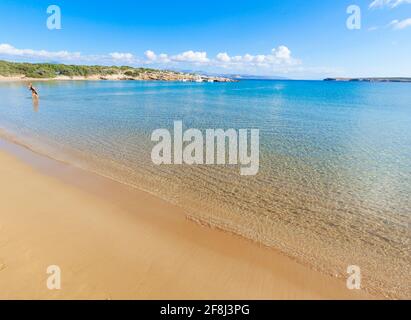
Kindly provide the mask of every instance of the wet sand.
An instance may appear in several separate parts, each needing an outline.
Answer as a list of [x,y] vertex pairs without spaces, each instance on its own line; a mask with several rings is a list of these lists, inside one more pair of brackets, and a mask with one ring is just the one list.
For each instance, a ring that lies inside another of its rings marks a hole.
[[[201,226],[187,220],[183,210],[147,193],[133,189],[113,181],[47,158],[12,143],[0,139],[0,299],[362,299],[371,297],[362,291],[351,291],[346,288],[345,279],[332,278],[312,270],[277,252],[231,234]],[[46,268],[51,265],[58,265],[62,273],[62,289],[53,291],[48,290]]]

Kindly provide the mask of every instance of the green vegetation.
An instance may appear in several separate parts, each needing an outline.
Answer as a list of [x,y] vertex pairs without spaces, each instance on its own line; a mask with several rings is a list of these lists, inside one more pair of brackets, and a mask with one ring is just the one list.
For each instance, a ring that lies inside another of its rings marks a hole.
[[219,82],[232,82],[236,80],[220,77],[201,76],[193,73],[186,73],[169,70],[161,70],[149,68],[137,68],[126,66],[103,66],[69,65],[53,63],[19,63],[0,60],[0,77],[15,77],[23,80],[27,78],[38,79],[54,79],[58,77],[63,80],[69,80],[73,77],[78,77],[83,80],[130,80],[153,81],[166,81]]
[[118,66],[95,66],[73,65],[42,63],[33,64],[29,63],[17,63],[4,61],[0,60],[0,76],[14,76],[23,75],[30,78],[54,78],[58,76],[93,76],[91,75],[105,76],[119,74],[123,74],[127,76],[134,77],[144,73],[151,72],[156,73],[160,72],[159,70],[143,68],[134,68],[126,66],[116,67]]

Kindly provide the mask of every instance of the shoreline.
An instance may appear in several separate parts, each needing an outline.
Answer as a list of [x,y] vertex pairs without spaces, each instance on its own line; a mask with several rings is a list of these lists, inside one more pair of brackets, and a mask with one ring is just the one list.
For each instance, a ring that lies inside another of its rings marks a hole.
[[103,76],[99,75],[85,76],[57,76],[53,78],[33,78],[22,76],[0,76],[0,83],[15,82],[38,82],[61,81],[146,81],[179,82],[186,82],[193,83],[197,82],[204,83],[222,83],[237,82],[239,81],[221,77],[197,76],[192,75],[186,76],[182,74],[178,76],[169,78],[155,77],[131,77],[121,74],[111,75]]
[[[0,205],[2,220],[0,239],[2,250],[0,254],[0,286],[7,289],[0,292],[0,298],[77,299],[254,299],[364,299],[373,298],[363,291],[351,291],[345,288],[345,280],[327,276],[311,269],[274,250],[222,231],[201,226],[187,219],[183,210],[155,196],[36,153],[18,144],[0,138],[0,160],[3,179],[0,189],[10,200]],[[57,292],[48,290],[43,282],[46,277],[46,267],[53,264],[61,265],[64,290]]]
[[[58,76],[54,78],[30,78],[23,76],[12,76],[8,77],[0,76],[0,83],[3,82],[39,82],[62,81],[151,81],[149,80],[137,79],[131,78],[127,78],[120,75],[107,77],[95,76],[88,76],[90,77],[76,76],[71,77],[65,76]],[[153,81],[163,81],[161,80],[150,80]],[[179,80],[174,80],[177,81]]]

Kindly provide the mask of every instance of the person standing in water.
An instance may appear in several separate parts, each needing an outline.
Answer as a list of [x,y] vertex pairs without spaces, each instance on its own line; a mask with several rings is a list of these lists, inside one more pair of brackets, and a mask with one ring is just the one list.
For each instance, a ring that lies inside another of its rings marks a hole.
[[37,91],[33,86],[31,82],[29,85],[29,89],[32,93],[32,97],[36,99],[40,98],[39,97],[39,95]]

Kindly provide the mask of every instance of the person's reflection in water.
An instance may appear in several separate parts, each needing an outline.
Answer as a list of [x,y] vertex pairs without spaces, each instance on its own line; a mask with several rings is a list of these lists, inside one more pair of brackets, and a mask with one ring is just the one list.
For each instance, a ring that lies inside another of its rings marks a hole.
[[33,110],[34,112],[38,112],[39,110],[39,99],[37,97],[33,97],[32,102],[33,100]]

